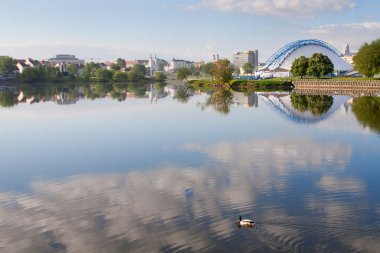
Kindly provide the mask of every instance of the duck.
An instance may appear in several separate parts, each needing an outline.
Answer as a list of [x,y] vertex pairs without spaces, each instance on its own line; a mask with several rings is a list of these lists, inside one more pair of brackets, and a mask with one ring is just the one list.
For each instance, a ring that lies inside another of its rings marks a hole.
[[242,219],[242,218],[240,214],[237,218],[237,222],[238,226],[240,226],[253,227],[255,224],[253,220],[249,219]]

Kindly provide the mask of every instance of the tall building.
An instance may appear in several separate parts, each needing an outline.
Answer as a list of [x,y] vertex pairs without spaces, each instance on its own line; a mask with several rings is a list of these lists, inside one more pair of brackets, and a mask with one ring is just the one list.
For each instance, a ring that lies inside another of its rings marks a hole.
[[246,50],[248,51],[238,52],[233,55],[233,65],[238,68],[242,68],[245,63],[249,63],[253,65],[254,67],[257,66],[258,66],[258,50]]
[[345,47],[344,52],[344,56],[343,54],[344,59],[352,65],[354,64],[354,60],[353,59],[356,54],[357,53],[352,53],[350,50],[349,44],[346,44]]

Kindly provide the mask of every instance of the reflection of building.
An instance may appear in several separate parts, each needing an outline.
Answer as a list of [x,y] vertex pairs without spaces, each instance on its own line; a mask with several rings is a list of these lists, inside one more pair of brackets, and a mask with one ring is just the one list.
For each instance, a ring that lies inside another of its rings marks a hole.
[[65,105],[76,104],[77,99],[75,98],[71,98],[69,95],[69,89],[65,88],[59,93],[61,94],[57,95],[56,94],[57,102],[60,105]]
[[235,104],[239,105],[243,105],[245,107],[258,107],[258,95],[255,93],[254,92],[249,94],[248,96],[243,93],[239,92],[234,92],[233,95],[233,99]]
[[253,67],[258,66],[258,50],[253,50],[255,51],[248,51],[238,52],[234,54],[233,55],[233,65],[238,68],[242,68],[245,63],[250,63]]
[[253,107],[253,106],[257,108],[258,106],[258,95],[255,93],[251,93],[248,97],[248,103],[249,107]]
[[294,108],[291,101],[291,96],[287,93],[278,93],[274,94],[268,93],[261,93],[260,96],[266,104],[267,103],[270,107],[270,108],[279,113],[287,119],[297,123],[304,124],[313,124],[318,123],[327,119],[333,115],[340,107],[351,98],[347,96],[338,96],[333,98],[333,103],[329,109],[326,112],[319,115],[313,115],[310,111],[306,110],[302,112]]

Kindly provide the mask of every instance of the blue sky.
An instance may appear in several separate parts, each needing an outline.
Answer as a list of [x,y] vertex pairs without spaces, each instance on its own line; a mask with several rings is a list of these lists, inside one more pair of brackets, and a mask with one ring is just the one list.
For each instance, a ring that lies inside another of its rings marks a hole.
[[151,53],[165,59],[178,58],[210,61],[213,54],[218,54],[222,57],[231,58],[233,52],[251,49],[259,49],[259,61],[264,62],[277,50],[287,43],[300,39],[314,38],[325,40],[341,51],[347,42],[355,52],[363,42],[369,42],[380,37],[380,1],[376,0],[200,0],[141,0],[137,1],[127,0],[67,0],[63,1],[57,0],[2,0],[0,20],[0,55],[9,55],[16,58],[32,57],[38,59],[46,59],[60,53],[70,53],[87,60],[93,59],[111,60],[121,57],[127,59],[147,59]]

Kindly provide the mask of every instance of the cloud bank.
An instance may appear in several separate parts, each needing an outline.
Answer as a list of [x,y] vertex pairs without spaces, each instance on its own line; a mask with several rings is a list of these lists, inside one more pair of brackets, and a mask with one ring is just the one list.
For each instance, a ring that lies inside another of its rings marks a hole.
[[360,23],[333,24],[324,25],[307,30],[306,33],[309,37],[318,38],[326,41],[335,45],[340,45],[343,47],[344,43],[349,43],[352,49],[357,50],[359,49],[361,45],[365,42],[369,43],[373,40],[380,38],[380,22],[364,22]]
[[354,9],[357,5],[356,0],[311,0],[307,1],[297,0],[228,0],[202,0],[197,3],[185,6],[185,9],[191,11],[207,8],[225,12],[234,12],[249,13],[255,15],[270,15],[289,16],[294,15],[303,16],[307,16],[324,11],[341,11]]

